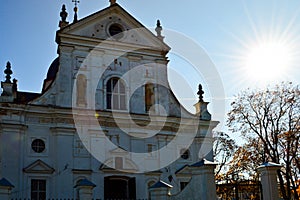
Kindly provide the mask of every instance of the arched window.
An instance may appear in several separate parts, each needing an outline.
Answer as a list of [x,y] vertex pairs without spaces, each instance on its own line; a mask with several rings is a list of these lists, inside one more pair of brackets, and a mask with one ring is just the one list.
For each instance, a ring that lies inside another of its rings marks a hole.
[[145,110],[147,113],[150,109],[153,104],[154,106],[155,100],[154,89],[154,85],[151,83],[149,83],[145,85]]
[[106,176],[108,177],[104,177],[104,199],[110,199],[108,200],[119,199],[137,199],[136,196],[136,178],[134,177],[120,176]]
[[109,79],[106,86],[106,101],[107,109],[120,110],[126,110],[126,97],[125,86],[122,80],[118,78],[114,77],[110,79]]

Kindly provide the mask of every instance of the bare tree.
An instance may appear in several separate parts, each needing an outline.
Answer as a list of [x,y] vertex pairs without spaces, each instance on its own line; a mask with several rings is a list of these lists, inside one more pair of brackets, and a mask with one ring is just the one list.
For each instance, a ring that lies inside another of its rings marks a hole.
[[216,177],[218,181],[224,180],[227,176],[227,170],[229,170],[224,168],[229,164],[229,163],[232,158],[233,155],[238,146],[237,146],[235,141],[227,134],[223,132],[215,132],[214,135],[214,145],[213,149],[215,160],[218,164],[218,165],[215,171]]
[[299,132],[300,126],[300,91],[298,86],[295,86],[291,83],[281,83],[281,84],[261,90],[247,90],[242,92],[236,96],[236,100],[231,104],[232,108],[228,115],[228,125],[233,132],[240,132],[245,138],[250,138],[252,142],[248,143],[248,148],[257,148],[257,153],[260,153],[261,159],[265,162],[270,161],[284,165],[282,169],[278,171],[278,175],[281,193],[284,199],[287,200],[292,198],[299,199],[299,196],[297,192],[297,180],[299,180],[300,169],[299,160],[299,144],[300,136]]
[[257,167],[263,163],[264,157],[262,150],[262,142],[261,142],[255,138],[251,137],[247,138],[246,139],[246,143],[238,147],[234,154],[232,159],[229,164],[229,169],[227,173],[230,174],[244,174],[248,176],[248,179],[255,181],[258,180],[256,169]]

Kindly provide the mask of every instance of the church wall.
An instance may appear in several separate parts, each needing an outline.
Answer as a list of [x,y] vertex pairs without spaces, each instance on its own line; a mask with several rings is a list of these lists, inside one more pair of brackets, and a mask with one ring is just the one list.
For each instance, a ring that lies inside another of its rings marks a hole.
[[[76,90],[72,90],[75,85],[76,75],[80,74],[84,74],[88,81],[89,86],[87,89],[87,94],[94,94],[95,93],[96,99],[88,99],[95,97],[92,95],[87,97],[87,103],[96,103],[96,108],[101,110],[105,109],[105,89],[107,80],[112,77],[118,77],[122,78],[125,76],[124,80],[127,87],[127,97],[132,99],[129,106],[130,110],[135,113],[145,113],[144,106],[144,89],[140,87],[147,83],[155,83],[159,80],[158,84],[168,88],[168,84],[166,78],[166,66],[156,63],[155,57],[148,60],[133,60],[129,53],[121,56],[110,54],[110,52],[101,51],[100,55],[92,55],[94,54],[99,54],[94,52],[88,55],[89,52],[68,47],[61,46],[60,49],[60,69],[58,73],[58,79],[55,90],[60,94],[57,95],[56,104],[66,107],[71,107],[70,103],[72,98],[72,91],[76,93]],[[156,102],[165,105],[168,112],[169,99],[165,92],[160,92],[163,94],[156,97]],[[101,74],[101,77],[95,77],[96,74]],[[113,58],[117,58],[116,65]],[[155,88],[159,93],[159,87]],[[140,88],[134,93],[137,87]],[[94,105],[86,105],[90,107]],[[133,96],[128,96],[133,93]],[[95,59],[94,56],[98,56]],[[103,56],[105,56],[105,61],[103,57]]]
[[[57,32],[57,37],[59,60],[58,71],[50,87],[37,98],[25,105],[7,104],[0,103],[1,109],[10,111],[0,116],[0,176],[8,179],[15,185],[12,198],[30,198],[31,180],[36,179],[46,180],[47,198],[77,198],[76,184],[82,179],[86,179],[97,185],[93,190],[93,198],[98,199],[104,199],[105,178],[113,176],[128,179],[135,178],[136,190],[136,199],[145,199],[149,197],[148,187],[161,179],[173,185],[172,193],[180,192],[180,181],[186,181],[191,178],[191,174],[177,175],[176,171],[186,165],[190,165],[198,161],[203,156],[212,161],[212,141],[210,133],[216,124],[199,120],[199,116],[191,114],[181,107],[169,86],[167,78],[167,67],[168,59],[165,54],[170,50],[159,37],[144,29],[140,32],[132,32],[121,40],[107,39],[109,34],[108,29],[112,24],[118,22],[125,28],[141,27],[141,25],[115,5],[110,12],[89,16],[85,23],[79,22],[71,25]],[[113,77],[122,79],[125,89],[126,108],[111,109],[106,102],[108,82]],[[188,149],[189,153],[187,158],[179,156],[187,148],[184,141],[180,141],[163,152],[155,152],[172,142],[180,129],[187,139],[197,132],[197,137]],[[135,163],[133,156],[130,152],[144,153],[144,160]],[[44,149],[37,153],[32,146],[34,141],[38,142],[35,148],[42,148],[44,142]],[[175,158],[173,163],[161,164],[169,158]],[[120,171],[116,170],[117,165],[121,165]],[[210,150],[201,152],[202,147]],[[19,106],[19,112],[13,110]],[[209,132],[209,139],[204,139]],[[86,135],[80,135],[82,130]],[[148,170],[142,172],[143,167]]]
[[[50,198],[74,198],[77,190],[73,188],[79,179],[86,178],[97,185],[93,192],[96,199],[103,195],[104,177],[112,175],[124,176],[124,173],[110,172],[100,169],[101,163],[86,150],[73,125],[68,120],[71,116],[71,110],[56,109],[36,106],[32,107],[28,106],[29,113],[25,113],[24,117],[16,117],[18,120],[23,118],[27,125],[7,128],[2,125],[0,136],[2,137],[0,142],[7,141],[17,148],[2,148],[6,144],[1,146],[2,163],[5,163],[7,167],[1,165],[1,173],[5,175],[11,182],[16,183],[14,191],[19,191],[15,197],[25,197],[30,195],[30,179],[45,179],[47,182],[47,191]],[[212,131],[203,124],[199,132],[199,136],[189,148],[191,157],[187,160],[180,158],[174,163],[170,165],[159,174],[145,175],[147,174],[126,174],[126,176],[132,176],[136,177],[137,193],[137,198],[146,198],[148,194],[146,185],[149,180],[163,180],[168,181],[171,174],[176,182],[171,182],[174,186],[172,193],[180,192],[179,184],[181,179],[175,177],[174,172],[188,163],[191,164],[197,161],[201,144],[211,145],[213,141],[209,140],[204,141],[200,136],[205,135],[207,130]],[[132,151],[132,145],[137,150],[141,152],[147,152],[147,145],[152,143],[154,150],[162,147],[173,139],[172,135],[175,134],[170,130],[166,130],[151,139],[142,140],[131,138],[126,134],[122,134],[121,130],[117,127],[111,126],[106,126],[107,136],[114,136],[119,135],[119,139],[112,137],[111,140],[116,144],[128,151]],[[53,173],[31,173],[25,172],[22,170],[39,159],[55,170]],[[42,153],[33,153],[31,144],[34,139],[41,139],[45,141],[46,150]],[[100,137],[96,130],[90,130],[91,137],[89,142]],[[148,130],[142,129],[132,129],[131,134],[144,134]],[[148,159],[159,158],[159,154],[152,153]],[[175,152],[179,153],[182,147],[179,143]],[[169,118],[169,123],[174,123],[175,118]],[[9,122],[15,124],[19,123],[16,119]],[[190,133],[193,127],[184,130]],[[210,153],[205,157],[210,159],[212,155]],[[137,115],[132,115],[133,118],[143,116]],[[120,151],[116,156],[123,155]],[[136,118],[140,120],[143,118]]]
[[[55,136],[54,141],[55,139],[55,145],[53,146],[53,150],[55,153],[55,161],[56,163],[54,165],[57,170],[56,175],[57,173],[56,181],[57,185],[55,185],[55,186],[58,198],[60,195],[64,196],[68,196],[73,189],[74,184],[72,178],[72,176],[70,176],[72,172],[71,171],[74,167],[73,146],[73,135],[59,131],[58,131]],[[83,165],[87,163],[83,160],[82,159],[81,165]]]
[[7,176],[5,177],[9,177],[9,181],[16,183],[18,187],[22,187],[23,186],[22,181],[23,177],[21,176],[22,174],[21,170],[23,158],[22,160],[23,155],[22,147],[23,143],[21,142],[23,139],[23,131],[19,129],[20,127],[16,126],[16,127],[9,125],[5,127],[3,127],[0,133],[1,162],[1,166],[0,175],[2,177]]

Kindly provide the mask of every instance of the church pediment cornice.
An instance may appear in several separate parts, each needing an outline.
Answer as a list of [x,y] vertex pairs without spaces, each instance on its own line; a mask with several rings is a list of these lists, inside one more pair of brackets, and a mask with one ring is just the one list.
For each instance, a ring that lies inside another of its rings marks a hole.
[[[116,3],[116,4],[99,11],[80,20],[74,23],[68,25],[57,31],[56,43],[61,44],[62,41],[66,42],[70,38],[87,42],[88,40],[90,43],[102,41],[110,40],[115,43],[120,43],[137,44],[159,49],[167,52],[170,50],[170,47],[161,40],[131,15],[124,9]],[[111,38],[109,27],[116,24],[119,24],[124,33],[129,30],[130,34],[122,39],[118,39],[114,40],[112,36]]]
[[56,170],[50,166],[46,163],[39,159],[29,165],[25,168],[22,170],[26,173],[32,173],[47,174],[51,174]]

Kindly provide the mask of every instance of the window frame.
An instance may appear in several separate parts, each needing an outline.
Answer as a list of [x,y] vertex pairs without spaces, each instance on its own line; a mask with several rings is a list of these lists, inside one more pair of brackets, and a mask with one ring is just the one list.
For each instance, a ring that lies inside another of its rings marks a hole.
[[116,156],[115,158],[114,156],[114,161],[115,169],[119,170],[124,169],[124,158],[120,156]]
[[[32,151],[37,154],[42,154],[46,152],[46,144],[45,140],[44,140],[41,138],[33,138],[30,145]],[[34,144],[35,142],[39,142],[40,141],[44,144],[42,145]],[[40,150],[41,149],[43,150]]]
[[153,83],[149,82],[144,85],[144,92],[145,100],[144,98],[145,107],[145,109],[144,107],[146,113],[148,113],[149,112],[151,107],[154,105],[155,105],[155,85]]
[[153,159],[157,158],[157,145],[152,143],[148,143],[146,146],[146,151],[148,155],[148,158],[152,158]]
[[[30,195],[32,200],[46,200],[47,198],[47,180],[42,178],[32,178],[30,181]],[[33,188],[33,181],[37,181],[38,182],[37,185],[37,189]],[[40,189],[41,187],[40,188],[41,181],[44,185],[43,188],[45,189]],[[37,195],[35,199],[33,192],[34,193],[38,193],[35,195]],[[43,195],[41,198],[40,195]]]
[[[126,85],[123,79],[122,79],[118,77],[114,76],[105,81],[105,107],[107,110],[126,111],[128,110],[128,102],[126,102],[127,98],[127,90]],[[117,99],[115,102],[118,104],[117,107],[114,107],[114,101],[116,97]],[[114,85],[114,80],[116,81]]]

